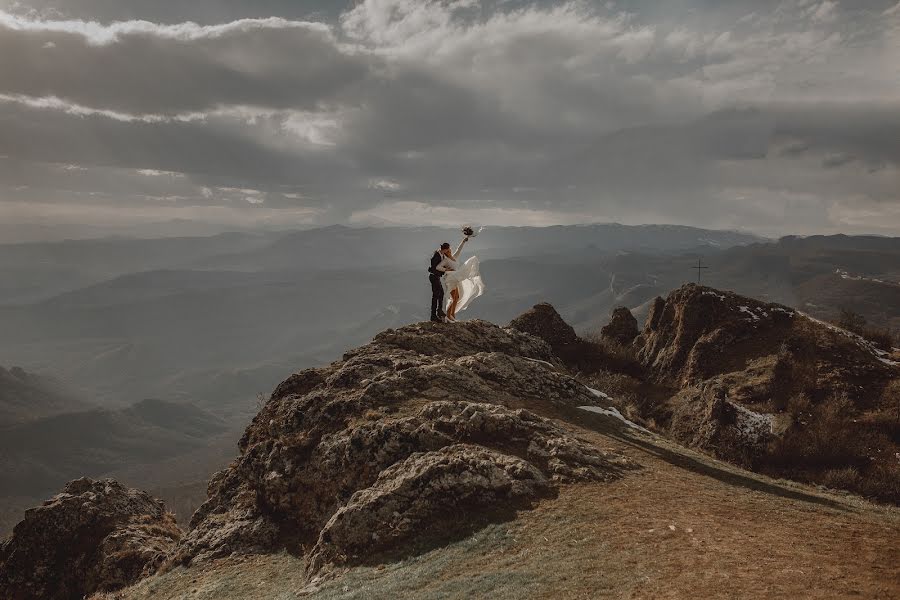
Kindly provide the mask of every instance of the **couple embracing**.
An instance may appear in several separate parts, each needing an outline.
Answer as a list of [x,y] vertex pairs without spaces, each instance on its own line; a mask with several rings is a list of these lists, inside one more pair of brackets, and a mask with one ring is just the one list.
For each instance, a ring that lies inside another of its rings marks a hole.
[[472,301],[484,292],[484,286],[480,273],[479,257],[473,256],[461,264],[460,259],[463,248],[470,238],[477,235],[470,227],[464,227],[463,231],[464,237],[455,252],[451,252],[451,245],[444,241],[431,257],[431,265],[428,270],[432,291],[431,310],[430,317],[432,322],[456,322],[456,311],[465,310]]

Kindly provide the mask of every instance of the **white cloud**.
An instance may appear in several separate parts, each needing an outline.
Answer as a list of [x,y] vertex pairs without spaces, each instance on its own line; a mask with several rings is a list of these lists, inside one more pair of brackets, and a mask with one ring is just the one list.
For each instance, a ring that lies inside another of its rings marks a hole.
[[184,173],[175,172],[171,171],[165,171],[154,169],[138,169],[137,171],[140,175],[148,177],[179,177],[177,178],[185,177]]
[[275,17],[263,19],[244,19],[219,25],[203,26],[190,22],[168,25],[136,20],[104,24],[94,21],[72,20],[45,20],[13,14],[0,9],[0,26],[14,31],[75,34],[83,37],[92,44],[103,45],[117,43],[123,36],[136,35],[153,36],[171,40],[186,41],[221,37],[232,33],[269,29],[304,29],[331,36],[331,28],[321,23],[289,20]]
[[21,94],[8,94],[0,93],[0,103],[15,103],[34,108],[54,110],[77,116],[100,116],[117,121],[155,123],[167,121],[188,121],[205,119],[205,115],[198,113],[187,113],[174,115],[152,114],[132,114],[113,110],[99,109],[77,104],[55,96],[42,96],[38,97]]
[[400,190],[402,186],[398,182],[387,179],[371,179],[368,184],[368,188],[388,192],[392,192]]

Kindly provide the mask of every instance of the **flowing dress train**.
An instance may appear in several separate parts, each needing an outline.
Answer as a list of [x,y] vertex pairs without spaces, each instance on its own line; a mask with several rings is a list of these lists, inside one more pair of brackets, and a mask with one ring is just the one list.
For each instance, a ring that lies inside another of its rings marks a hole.
[[442,279],[446,294],[445,311],[452,300],[449,292],[454,289],[459,289],[459,299],[456,310],[457,312],[465,310],[473,300],[484,294],[485,288],[480,272],[480,263],[477,256],[472,256],[459,266],[457,262],[456,270],[447,272]]

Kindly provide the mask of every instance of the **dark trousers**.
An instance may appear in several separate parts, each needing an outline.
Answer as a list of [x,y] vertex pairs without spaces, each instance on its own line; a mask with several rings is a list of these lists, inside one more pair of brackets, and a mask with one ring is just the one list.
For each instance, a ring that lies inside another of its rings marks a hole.
[[429,279],[432,288],[431,311],[430,315],[432,319],[437,318],[442,318],[444,315],[443,307],[444,299],[444,293],[440,275],[430,274]]

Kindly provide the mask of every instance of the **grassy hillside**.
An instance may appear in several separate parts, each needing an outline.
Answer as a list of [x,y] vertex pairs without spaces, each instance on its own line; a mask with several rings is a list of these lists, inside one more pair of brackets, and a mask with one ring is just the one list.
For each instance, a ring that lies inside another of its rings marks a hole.
[[303,560],[286,554],[226,558],[203,567],[182,568],[149,578],[131,588],[91,600],[172,600],[185,597],[221,600],[252,598],[390,599],[404,597],[455,598],[698,598],[721,599],[770,597],[835,598],[892,598],[900,591],[900,578],[888,567],[898,559],[895,541],[900,532],[900,513],[896,508],[876,507],[854,498],[752,474],[655,437],[634,436],[603,416],[586,413],[574,429],[584,440],[625,453],[644,466],[640,471],[615,483],[567,485],[556,498],[543,501],[535,510],[520,513],[514,520],[489,526],[464,539],[400,561],[353,568],[334,579],[308,586]]

